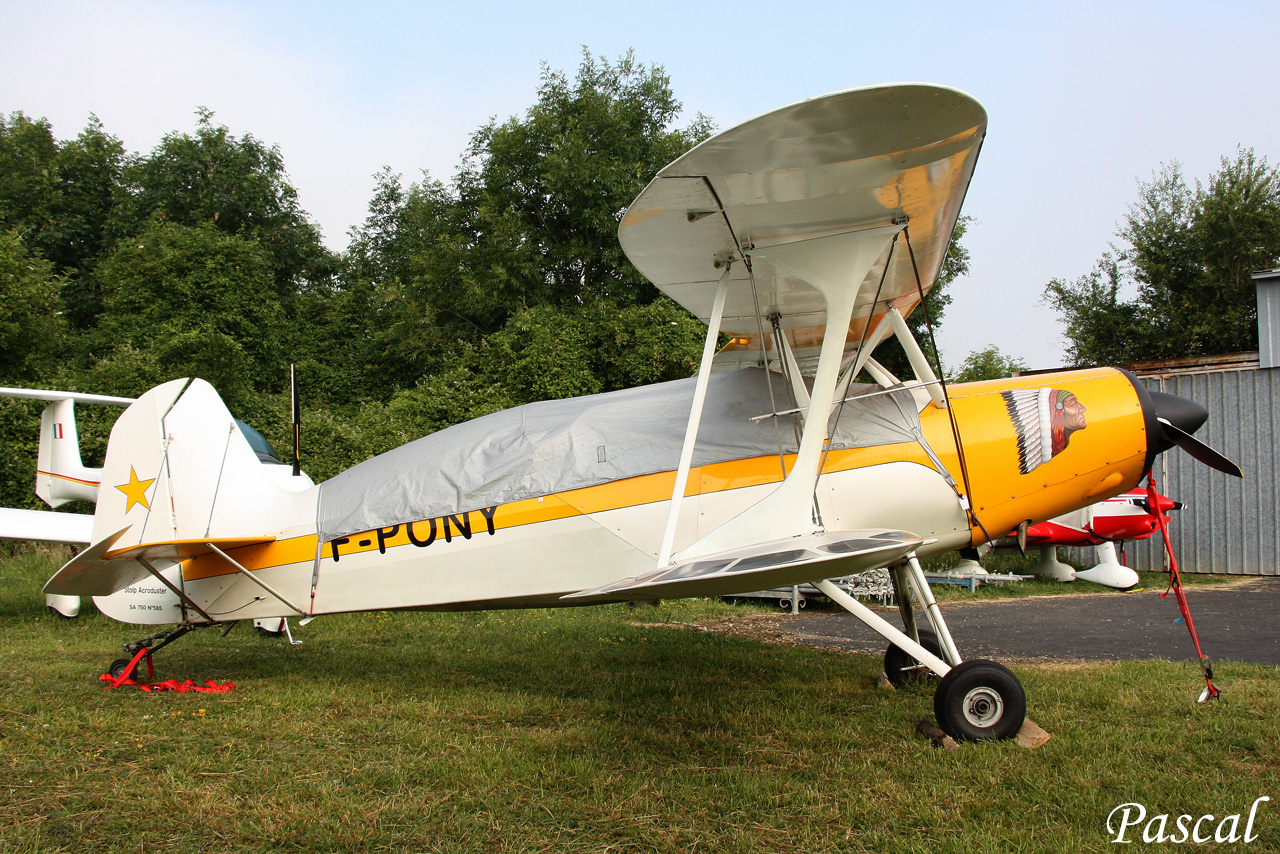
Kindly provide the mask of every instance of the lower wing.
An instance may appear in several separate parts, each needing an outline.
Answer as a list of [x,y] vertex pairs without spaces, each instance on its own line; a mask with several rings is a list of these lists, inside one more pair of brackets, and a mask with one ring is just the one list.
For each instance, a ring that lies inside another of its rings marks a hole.
[[616,601],[641,598],[671,598],[730,595],[842,576],[892,564],[924,544],[922,539],[908,532],[884,530],[856,530],[820,533],[755,544],[663,568],[645,575],[623,579],[600,588],[571,594],[562,598],[589,601]]

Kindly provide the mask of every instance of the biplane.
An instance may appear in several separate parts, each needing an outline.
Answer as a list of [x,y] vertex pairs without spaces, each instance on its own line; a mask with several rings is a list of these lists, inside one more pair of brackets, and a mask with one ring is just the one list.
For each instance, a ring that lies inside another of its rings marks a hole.
[[[987,128],[986,111],[967,93],[931,84],[899,84],[846,90],[783,107],[711,137],[662,169],[621,217],[620,244],[639,271],[708,326],[700,366],[690,379],[585,397],[534,403],[440,430],[316,484],[260,457],[210,384],[196,378],[167,381],[128,405],[110,433],[88,544],[44,586],[48,594],[97,597],[99,609],[126,622],[174,627],[145,641],[157,648],[194,629],[236,620],[294,618],[375,609],[449,610],[556,607],[729,594],[809,582],[887,639],[893,673],[919,667],[939,676],[934,703],[940,726],[958,739],[1010,738],[1024,722],[1026,697],[1014,673],[993,661],[963,660],[924,578],[919,559],[983,542],[1024,524],[1064,514],[1136,486],[1158,453],[1177,443],[1222,469],[1235,468],[1191,436],[1186,406],[1154,397],[1124,371],[1102,368],[947,387],[904,322],[937,280]],[[824,580],[889,566],[904,622],[901,628]],[[907,353],[914,377],[898,378],[873,357],[878,346],[895,337]],[[921,605],[929,629],[918,624],[911,596]]]

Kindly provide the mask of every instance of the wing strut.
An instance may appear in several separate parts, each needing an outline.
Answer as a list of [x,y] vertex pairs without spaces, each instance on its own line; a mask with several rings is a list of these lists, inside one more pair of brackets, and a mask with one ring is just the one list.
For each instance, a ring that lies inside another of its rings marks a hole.
[[[781,329],[779,316],[775,313],[770,316],[775,351],[778,355],[779,367],[790,391],[790,396],[795,407],[794,411],[799,417],[791,422],[796,433],[795,440],[799,445],[803,424],[809,416],[810,397],[803,381],[802,374],[788,339]],[[773,413],[775,428],[778,427],[777,419],[785,413],[776,412],[776,405]],[[780,450],[780,456],[783,466],[783,474],[785,478],[785,457]],[[766,375],[767,380],[772,387],[772,380]]]
[[[825,331],[810,399],[810,413],[831,413],[844,350],[860,284],[902,227],[886,226],[790,243],[754,250],[755,256],[805,281],[822,295],[826,305]],[[822,528],[813,518],[813,495],[826,442],[828,417],[808,417],[791,472],[773,492],[673,557],[682,562],[743,547],[748,544],[811,534]]]
[[709,381],[711,364],[714,356],[725,304],[732,261],[724,262],[724,269],[717,286],[700,364],[690,413],[673,491],[669,512],[657,563],[658,568],[666,567],[671,561],[671,554],[682,501],[685,491]]
[[905,353],[917,380],[926,387],[934,404],[940,409],[948,409],[948,400],[927,358],[907,326],[905,320],[895,306],[888,311],[889,322]]
[[180,587],[172,583],[158,570],[152,564],[148,559],[139,557],[138,561],[153,577],[177,596],[188,607],[194,610],[211,623],[219,622],[196,604]]
[[951,668],[950,664],[932,653],[912,638],[898,629],[878,614],[849,595],[830,580],[823,580],[814,583],[815,587],[825,595],[855,616],[866,625],[891,643],[896,645],[939,676],[944,676]]
[[299,608],[269,585],[232,558],[224,551],[211,542],[205,544],[216,554],[232,567],[274,598],[286,606],[297,612],[299,616],[307,616],[307,612]]

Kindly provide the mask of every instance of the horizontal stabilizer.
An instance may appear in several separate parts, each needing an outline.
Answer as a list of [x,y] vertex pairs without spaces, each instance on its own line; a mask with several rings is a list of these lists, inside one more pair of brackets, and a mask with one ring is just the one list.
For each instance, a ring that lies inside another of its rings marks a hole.
[[135,559],[139,558],[181,560],[213,553],[212,545],[224,551],[254,545],[260,545],[272,542],[276,539],[270,536],[261,537],[214,538],[185,540],[175,540],[141,544],[116,551],[110,551],[104,556],[108,559]]
[[121,406],[127,406],[134,402],[135,398],[130,398],[71,392],[48,390],[27,389],[0,387],[0,396],[27,399],[54,401],[72,400],[80,402]]
[[85,514],[59,513],[44,511],[7,508],[0,508],[0,538],[88,545],[91,541],[93,516]]
[[43,589],[46,594],[92,596],[109,595],[140,580],[148,575],[146,568],[135,560],[105,560],[104,556],[121,536],[128,530],[127,526],[106,537],[74,557],[47,581]]
[[180,540],[141,544],[117,550],[111,548],[129,528],[122,528],[75,557],[50,578],[43,589],[47,593],[70,595],[106,596],[138,582],[151,574],[139,560],[182,560],[213,552],[211,545],[224,550],[272,542],[274,537],[250,537],[195,540]]
[[564,599],[611,601],[645,598],[670,598],[730,595],[842,576],[891,564],[918,548],[924,541],[905,531],[861,530],[855,531],[820,533],[756,544],[664,568],[643,576],[628,578],[597,589],[568,595]]

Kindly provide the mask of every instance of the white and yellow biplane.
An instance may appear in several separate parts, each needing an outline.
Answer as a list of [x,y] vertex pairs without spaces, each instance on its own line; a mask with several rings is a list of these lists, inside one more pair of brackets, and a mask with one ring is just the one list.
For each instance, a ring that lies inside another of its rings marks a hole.
[[[906,84],[851,89],[786,106],[711,137],[663,169],[625,212],[618,235],[629,258],[655,285],[708,324],[701,366],[691,379],[575,399],[534,403],[448,428],[356,466],[321,485],[261,457],[208,382],[183,378],[156,387],[128,406],[113,428],[101,473],[41,465],[49,483],[100,480],[87,548],[48,580],[46,594],[96,597],[100,610],[127,623],[176,625],[161,644],[197,627],[235,620],[296,618],[373,609],[449,610],[548,607],[729,594],[809,582],[886,638],[890,677],[920,666],[940,676],[934,707],[943,730],[960,739],[1009,738],[1024,722],[1025,694],[1014,674],[992,661],[963,661],[920,569],[919,558],[973,545],[1131,489],[1174,441],[1221,468],[1233,467],[1178,427],[1186,407],[1156,400],[1122,370],[1093,369],[949,387],[938,379],[904,321],[936,281],[984,138],[987,114],[972,96],[936,85]],[[905,624],[900,628],[823,580],[889,566]],[[896,336],[916,376],[900,381],[874,359],[875,347]],[[915,594],[932,631],[917,626],[910,595]]]

